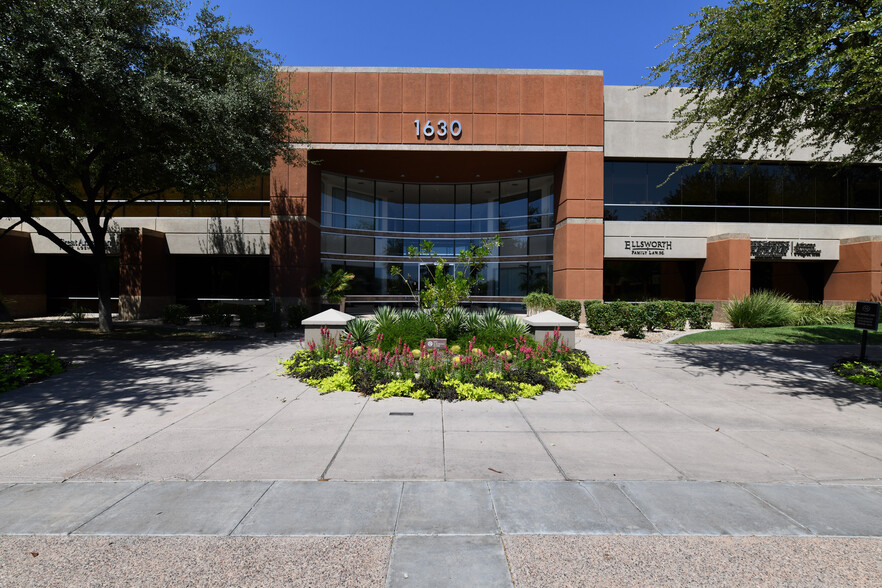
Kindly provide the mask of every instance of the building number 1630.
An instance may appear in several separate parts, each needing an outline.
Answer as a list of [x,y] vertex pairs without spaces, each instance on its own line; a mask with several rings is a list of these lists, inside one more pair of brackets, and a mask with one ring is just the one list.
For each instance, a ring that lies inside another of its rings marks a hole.
[[421,120],[417,119],[414,122],[416,129],[416,135],[419,139],[421,135],[425,138],[430,138],[436,135],[440,138],[446,137],[449,133],[451,137],[456,138],[460,137],[462,133],[462,126],[459,120],[452,120],[448,128],[448,123],[444,120],[437,121],[437,128],[433,124],[431,120],[427,120],[421,127]]

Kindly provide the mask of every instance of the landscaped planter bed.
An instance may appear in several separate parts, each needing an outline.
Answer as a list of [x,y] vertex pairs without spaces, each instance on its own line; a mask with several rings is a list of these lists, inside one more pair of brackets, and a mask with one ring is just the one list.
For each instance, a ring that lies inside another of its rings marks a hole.
[[512,400],[573,387],[604,368],[590,361],[587,354],[560,343],[559,336],[550,336],[540,343],[525,336],[515,337],[500,349],[492,345],[480,346],[475,335],[466,347],[454,345],[447,349],[428,349],[423,341],[415,349],[400,340],[388,350],[389,343],[383,344],[383,336],[379,335],[372,345],[357,345],[350,335],[338,341],[328,337],[282,362],[286,373],[314,386],[323,393],[339,390],[355,391],[377,398],[400,396],[419,399],[466,400]]

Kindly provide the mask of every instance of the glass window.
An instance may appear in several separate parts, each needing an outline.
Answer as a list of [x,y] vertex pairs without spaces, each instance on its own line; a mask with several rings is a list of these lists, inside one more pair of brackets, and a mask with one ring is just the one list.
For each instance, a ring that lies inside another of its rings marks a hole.
[[346,254],[369,255],[374,255],[374,239],[370,237],[347,235],[346,238]]
[[415,184],[405,184],[404,187],[403,228],[404,232],[419,232],[420,221],[419,190],[419,185]]
[[473,232],[494,232],[499,230],[499,186],[497,182],[491,183],[473,184],[472,189],[472,224],[471,228]]
[[327,226],[341,228],[345,227],[345,215],[346,210],[345,191],[345,177],[328,174],[322,174],[322,225]]
[[420,231],[430,233],[448,233],[453,232],[454,228],[453,220],[455,216],[454,185],[422,185],[420,191]]
[[471,185],[457,185],[455,188],[455,231],[458,233],[466,233],[470,231],[471,221]]
[[347,271],[355,275],[350,284],[350,294],[369,294],[374,293],[377,289],[375,282],[375,278],[374,263],[370,261],[358,262],[347,261],[345,266]]
[[529,212],[528,229],[552,228],[554,221],[554,193],[553,184],[554,180],[553,176],[546,176],[538,178],[533,178],[529,180],[529,193],[528,214]]
[[402,239],[390,238],[375,238],[375,254],[385,256],[402,256],[406,254],[404,250],[403,241]]
[[520,256],[527,255],[528,251],[528,237],[507,237],[502,239],[502,243],[499,254],[502,256]]
[[399,183],[377,182],[376,187],[375,204],[376,230],[381,231],[388,231],[399,232],[403,230],[403,185]]
[[334,233],[322,232],[321,237],[321,251],[324,253],[328,253],[341,254],[345,253],[345,242],[344,235]]
[[529,255],[553,255],[553,235],[549,234],[550,235],[538,235],[529,237],[528,252]]
[[712,205],[716,202],[715,193],[715,182],[713,174],[709,172],[700,172],[698,166],[691,166],[682,170],[681,183],[682,203],[685,205]]
[[516,180],[518,181],[502,182],[500,192],[500,220],[499,231],[527,230],[528,221],[527,217],[528,211],[528,180]]
[[851,170],[848,179],[848,208],[867,208],[878,209],[880,204],[879,199],[879,172],[876,168],[858,167]]
[[719,206],[748,206],[750,203],[750,182],[747,168],[739,165],[723,165],[718,167],[716,175],[716,201]]
[[369,230],[374,230],[374,210],[373,181],[360,178],[347,178],[346,209],[347,215],[346,228]]
[[647,202],[647,164],[643,162],[611,162],[610,166],[611,176],[611,194],[604,196],[607,202],[615,204],[641,204]]
[[681,171],[676,169],[678,164],[670,163],[647,163],[647,176],[648,180],[647,191],[647,202],[658,204],[678,205],[682,203],[681,182]]

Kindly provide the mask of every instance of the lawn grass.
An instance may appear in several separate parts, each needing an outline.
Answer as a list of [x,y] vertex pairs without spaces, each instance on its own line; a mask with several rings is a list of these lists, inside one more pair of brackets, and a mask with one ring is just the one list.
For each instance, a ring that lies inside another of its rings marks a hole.
[[[732,329],[708,331],[690,334],[676,339],[671,343],[682,344],[860,344],[861,331],[853,328],[849,323],[839,325],[818,325]],[[874,332],[869,332],[868,339],[868,345],[882,345],[882,333]]]
[[84,321],[80,323],[49,323],[38,321],[19,320],[12,322],[0,322],[0,337],[6,338],[53,339],[137,340],[142,341],[213,341],[242,339],[241,335],[234,333],[205,330],[193,330],[185,328],[162,325],[129,324],[118,322],[114,323],[114,330],[110,333],[98,332],[96,321]]

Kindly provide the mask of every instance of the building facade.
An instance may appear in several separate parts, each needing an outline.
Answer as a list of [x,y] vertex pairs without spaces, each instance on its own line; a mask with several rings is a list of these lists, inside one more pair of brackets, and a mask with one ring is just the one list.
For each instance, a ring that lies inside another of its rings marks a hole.
[[[882,232],[878,165],[843,170],[808,164],[809,154],[797,153],[786,163],[770,161],[748,169],[735,162],[708,172],[676,168],[689,154],[685,142],[666,139],[679,98],[676,94],[646,97],[646,90],[604,85],[601,72],[560,70],[458,70],[395,68],[282,68],[292,92],[304,92],[302,115],[310,131],[303,153],[310,164],[293,167],[278,161],[270,174],[221,202],[186,202],[169,198],[128,206],[118,218],[119,307],[124,316],[153,316],[167,303],[276,298],[285,303],[312,298],[321,273],[343,267],[355,275],[349,302],[366,306],[409,302],[424,279],[428,258],[408,258],[407,250],[428,239],[437,254],[449,260],[470,244],[498,235],[502,243],[488,259],[475,303],[517,306],[529,291],[546,290],[563,299],[637,300],[655,298],[724,302],[758,288],[775,289],[801,300],[835,302],[882,298]],[[47,240],[28,231],[14,231],[0,240],[0,296],[14,317],[57,311],[95,296],[90,276]],[[50,228],[75,245],[79,238],[68,219],[45,218]],[[392,272],[400,266],[408,282]]]

